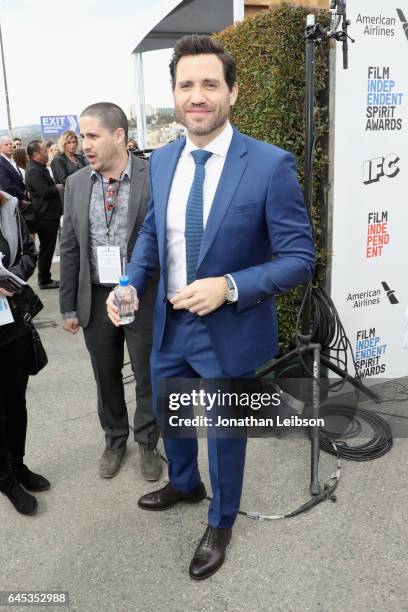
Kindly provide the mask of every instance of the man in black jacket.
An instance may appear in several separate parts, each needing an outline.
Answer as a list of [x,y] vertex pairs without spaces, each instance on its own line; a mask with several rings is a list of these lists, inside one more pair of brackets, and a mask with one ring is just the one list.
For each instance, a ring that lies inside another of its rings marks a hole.
[[32,140],[27,147],[27,152],[30,162],[26,171],[26,184],[31,196],[36,219],[36,228],[40,242],[40,246],[38,258],[38,282],[40,289],[51,289],[59,287],[59,282],[51,279],[51,267],[62,210],[61,195],[64,189],[62,185],[56,185],[47,169],[48,153],[46,144],[38,140]]
[[0,188],[4,191],[20,200],[25,199],[25,186],[22,175],[12,156],[14,149],[12,140],[8,137],[5,136],[0,138]]

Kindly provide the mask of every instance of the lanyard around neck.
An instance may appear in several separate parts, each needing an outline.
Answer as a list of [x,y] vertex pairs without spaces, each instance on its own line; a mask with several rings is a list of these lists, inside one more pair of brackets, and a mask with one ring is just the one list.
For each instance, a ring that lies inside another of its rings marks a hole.
[[[112,197],[115,197],[116,201],[115,205],[109,205],[107,201],[107,194],[105,194],[105,191],[103,178],[101,175],[101,183],[103,202],[103,207],[105,216],[106,228],[106,237],[107,245],[109,245],[110,229],[113,217],[118,204],[118,196],[122,178],[114,182],[118,182],[118,186],[115,195]],[[108,180],[107,192],[108,192],[110,184]],[[108,217],[108,212],[111,214]]]

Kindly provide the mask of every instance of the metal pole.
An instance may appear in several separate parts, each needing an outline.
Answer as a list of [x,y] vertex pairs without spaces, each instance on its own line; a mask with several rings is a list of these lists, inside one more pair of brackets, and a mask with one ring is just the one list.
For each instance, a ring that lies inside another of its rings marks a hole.
[[[313,200],[313,159],[314,137],[314,73],[315,51],[315,42],[311,34],[315,24],[315,15],[310,13],[307,18],[306,39],[306,89],[305,112],[305,149],[304,172],[304,197],[305,203],[312,227],[313,229],[313,223],[311,211]],[[305,290],[307,293],[301,323],[301,334],[307,337],[310,333],[311,313],[311,289],[310,287]]]
[[[314,127],[314,73],[315,51],[315,42],[310,35],[306,40],[306,95],[305,112],[306,116],[305,127],[305,154],[304,177],[304,196],[306,204],[310,217],[313,197],[313,161]],[[314,15],[308,15],[308,28],[314,23]]]
[[144,150],[147,145],[147,128],[146,124],[145,101],[144,83],[143,64],[142,53],[138,52],[133,52],[135,72],[137,99],[136,104],[137,128],[137,138],[139,149]]
[[245,16],[245,13],[244,0],[233,0],[233,19],[234,23],[238,21],[243,21]]
[[0,46],[2,62],[3,73],[6,104],[7,113],[8,121],[8,127],[11,137],[12,135],[12,128],[10,108],[8,93],[8,89],[7,82],[5,62],[3,44],[1,28],[1,23],[0,26]]
[[[310,491],[311,495],[317,495],[322,491],[319,483],[319,459],[320,455],[319,434],[319,427],[316,425],[310,427],[311,439],[311,476]],[[320,415],[320,345],[315,345],[313,352],[313,373],[312,416],[313,419],[318,419]]]

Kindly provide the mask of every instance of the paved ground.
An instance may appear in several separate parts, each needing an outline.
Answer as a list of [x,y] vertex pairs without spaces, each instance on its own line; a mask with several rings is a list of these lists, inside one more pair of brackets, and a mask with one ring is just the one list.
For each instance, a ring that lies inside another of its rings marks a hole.
[[[137,498],[150,489],[138,473],[138,455],[132,442],[123,468],[115,479],[105,482],[98,477],[97,463],[104,446],[95,409],[95,389],[82,335],[71,337],[60,329],[56,291],[42,292],[46,307],[36,320],[50,359],[49,367],[30,381],[28,394],[29,416],[27,463],[53,481],[51,491],[38,495],[39,513],[33,517],[19,516],[3,496],[0,500],[0,590],[64,590],[70,593],[70,609],[80,612],[147,612],[208,612],[274,611],[325,612],[338,608],[345,612],[398,612],[408,610],[407,552],[408,548],[407,522],[408,490],[406,479],[408,467],[407,439],[396,440],[391,454],[368,464],[344,462],[337,503],[324,502],[309,513],[288,520],[257,523],[239,516],[225,565],[216,575],[201,584],[190,581],[187,571],[191,556],[205,527],[207,501],[195,506],[178,507],[164,513],[146,513],[137,508]],[[280,439],[250,440],[242,508],[276,514],[292,510],[308,499],[309,442],[302,439]],[[323,454],[321,462],[321,481],[325,482],[335,467],[334,457]],[[203,478],[208,483],[204,445],[202,440],[201,461]],[[132,388],[127,388],[130,412],[134,407]]]

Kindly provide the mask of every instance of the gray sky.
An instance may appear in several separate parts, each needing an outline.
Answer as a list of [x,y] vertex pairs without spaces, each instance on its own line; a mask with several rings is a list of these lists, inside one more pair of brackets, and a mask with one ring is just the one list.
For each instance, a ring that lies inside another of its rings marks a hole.
[[[131,52],[135,46],[136,34],[142,18],[164,0],[0,0],[0,13],[10,102],[13,127],[40,122],[40,115],[77,114],[90,103],[104,100],[118,103],[128,114],[130,105],[135,102],[135,81]],[[146,96],[146,103],[155,106],[173,106],[168,69],[171,49],[144,54],[144,65]],[[0,64],[0,129],[7,129],[7,119],[2,70]]]

